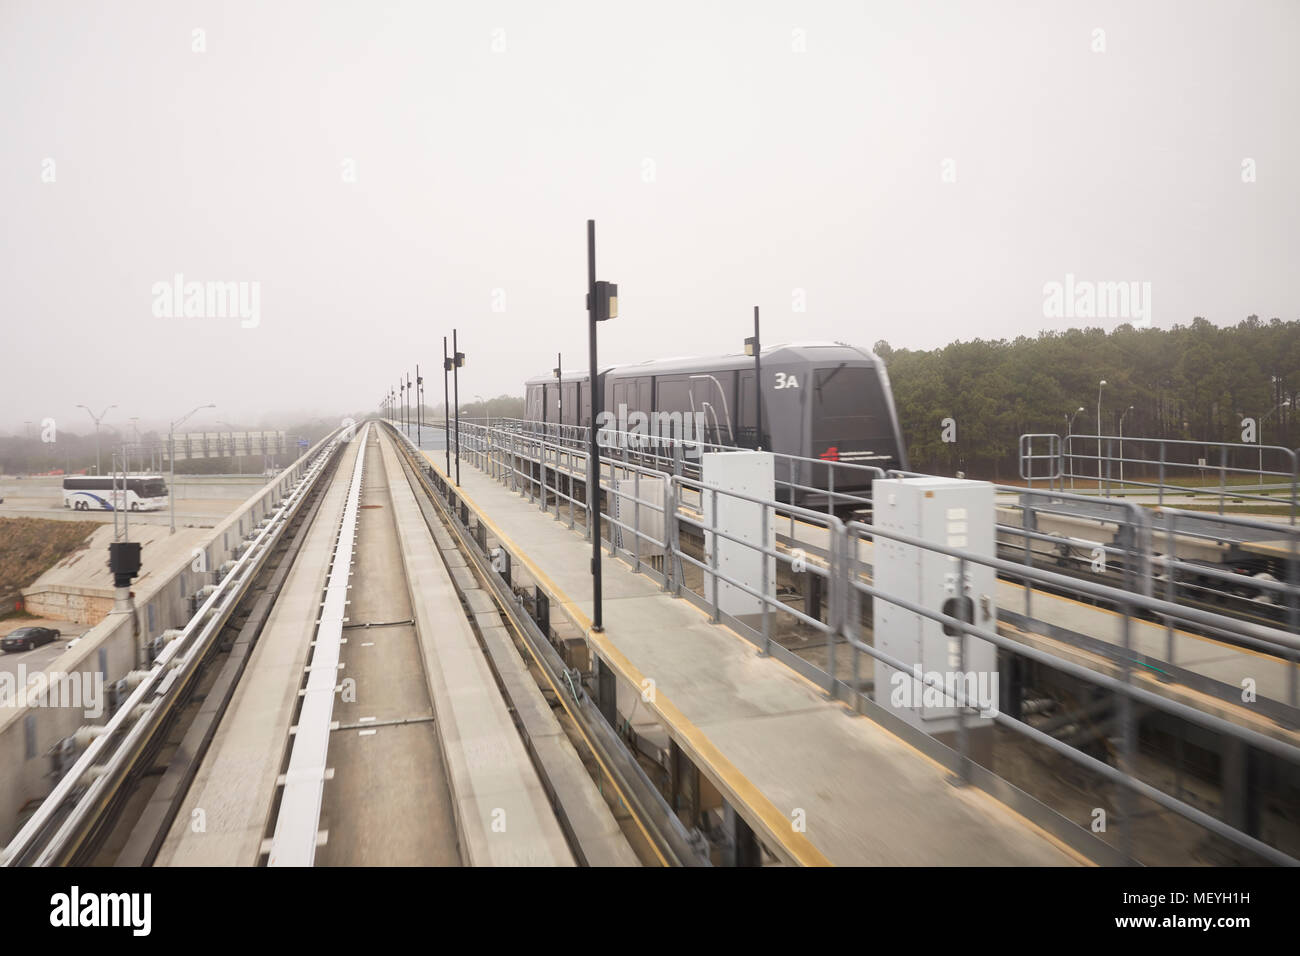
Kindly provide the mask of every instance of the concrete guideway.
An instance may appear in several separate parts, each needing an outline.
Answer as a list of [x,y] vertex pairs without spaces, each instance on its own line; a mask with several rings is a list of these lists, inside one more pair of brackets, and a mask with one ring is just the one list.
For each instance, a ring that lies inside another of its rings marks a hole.
[[328,569],[332,539],[341,516],[348,477],[355,462],[358,442],[343,448],[337,472],[275,606],[252,653],[248,665],[154,865],[163,866],[252,866],[258,863],[297,700],[301,674],[306,663]]
[[[605,633],[590,633],[590,583],[590,544],[472,466],[462,466],[460,496],[581,630],[596,653],[637,692],[654,687],[647,703],[673,738],[780,860],[798,864],[1072,865],[1084,861],[1034,825],[975,788],[954,788],[946,770],[873,722],[848,718],[846,707],[828,701],[818,689],[775,660],[759,658],[751,644],[618,562],[605,559]],[[442,458],[427,452],[425,459],[442,473]]]
[[399,549],[389,487],[375,428],[365,446],[366,476],[360,501],[357,556],[353,563],[339,674],[342,691],[333,704],[334,727],[329,742],[330,777],[325,783],[319,823],[327,838],[315,853],[315,866],[458,866],[462,863],[438,733],[435,725]]
[[383,458],[411,601],[454,805],[462,856],[467,865],[573,865],[575,861],[503,699],[474,633],[461,608],[459,596],[437,550],[387,434],[382,440]]

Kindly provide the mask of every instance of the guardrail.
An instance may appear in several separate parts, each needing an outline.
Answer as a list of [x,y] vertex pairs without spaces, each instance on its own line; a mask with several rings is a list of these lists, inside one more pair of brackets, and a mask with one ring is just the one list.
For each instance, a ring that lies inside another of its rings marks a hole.
[[[1148,438],[1136,436],[1094,436],[1069,434],[1059,441],[1058,480],[1095,482],[1100,496],[1113,497],[1128,494],[1156,494],[1157,503],[1163,505],[1166,495],[1214,496],[1221,516],[1229,499],[1287,506],[1291,525],[1295,524],[1300,503],[1300,457],[1294,449],[1271,445]],[[1027,435],[1021,438],[1021,469],[1033,461],[1026,453],[1025,440],[1049,436]],[[1217,485],[1204,485],[1207,476],[1217,476]],[[1203,484],[1184,484],[1194,476],[1199,476]],[[1269,484],[1282,495],[1269,495]]]
[[[924,677],[963,717],[955,751],[903,723],[876,704],[860,676],[862,654],[906,672],[908,666],[873,647],[864,637],[860,611],[863,598],[885,601],[939,623],[960,636],[962,661],[969,659],[965,643],[970,637],[987,641],[1005,653],[1034,662],[1116,695],[1121,748],[1116,767],[1018,717],[997,714],[996,723],[1121,787],[1125,796],[1119,824],[1122,855],[1132,856],[1133,797],[1140,796],[1271,862],[1295,866],[1300,860],[1192,804],[1182,796],[1141,778],[1136,767],[1137,707],[1159,711],[1237,741],[1292,764],[1300,764],[1300,747],[1138,685],[1133,679],[1134,665],[1143,663],[1131,643],[1133,623],[1144,618],[1165,622],[1172,654],[1174,628],[1182,626],[1263,654],[1290,668],[1287,708],[1299,709],[1300,636],[1176,602],[1173,581],[1179,568],[1191,565],[1174,557],[1153,561],[1151,511],[1134,502],[1118,502],[1118,544],[1101,547],[1125,558],[1125,588],[1082,579],[1035,565],[1030,541],[1060,541],[1033,528],[1033,516],[1055,504],[1096,500],[1052,489],[997,488],[1024,497],[1017,505],[1029,517],[1023,527],[998,526],[1025,538],[1024,561],[1016,562],[932,544],[864,522],[844,522],[832,514],[726,490],[679,471],[667,473],[663,501],[641,495],[641,481],[666,479],[663,455],[639,460],[635,454],[602,460],[600,488],[634,505],[630,522],[602,513],[602,545],[662,584],[823,687],[829,697],[847,702],[922,747],[965,779],[1007,800],[1009,784],[974,763],[966,730],[974,702]],[[879,537],[945,556],[958,564],[960,581],[968,564],[982,564],[1025,587],[1025,617],[1030,617],[1032,596],[1067,594],[1118,614],[1122,638],[1113,655],[1119,678],[880,590],[873,583],[862,554]],[[586,453],[580,443],[512,427],[462,424],[462,455],[501,482],[562,518],[561,502],[567,502],[570,528],[579,514],[589,526]],[[696,548],[687,537],[727,541],[760,554],[764,572],[758,588],[719,569],[716,547]],[[730,497],[762,509],[761,535],[756,543],[716,525],[718,497]],[[778,590],[781,571],[817,579],[826,593],[826,617],[791,606]],[[782,645],[773,633],[782,624],[809,632],[826,647],[826,664],[818,664]],[[723,583],[761,603],[759,627],[725,614],[718,596]],[[635,508],[665,517],[664,535],[643,532]],[[1018,808],[1052,827],[1035,802],[1020,793]],[[851,679],[838,676],[840,647],[851,653]],[[1260,582],[1295,603],[1295,584]],[[778,528],[787,529],[786,547],[767,543]],[[663,553],[661,569],[641,560],[642,553]],[[1194,515],[1166,510],[1178,535],[1178,522]],[[1234,518],[1229,523],[1247,527],[1260,523]],[[1154,593],[1157,582],[1165,585],[1165,599]],[[916,477],[913,473],[889,472],[890,477]]]

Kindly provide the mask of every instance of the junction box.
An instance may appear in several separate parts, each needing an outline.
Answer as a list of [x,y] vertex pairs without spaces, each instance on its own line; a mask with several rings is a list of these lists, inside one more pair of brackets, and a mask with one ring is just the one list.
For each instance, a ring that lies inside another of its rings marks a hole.
[[[776,561],[756,550],[762,539],[763,505],[720,492],[716,496],[716,528],[740,540],[735,541],[710,533],[707,529],[714,526],[715,495],[706,489],[701,504],[704,525],[705,563],[711,569],[716,549],[719,575],[718,595],[721,612],[749,624],[749,617],[762,613],[762,601],[727,582],[723,577],[742,582],[757,593],[763,590],[763,560],[768,562],[767,588],[770,595],[776,594]],[[738,451],[702,454],[701,477],[704,484],[765,501],[775,500],[774,461],[772,453]],[[775,516],[769,511],[767,518],[767,548],[775,551]],[[713,593],[712,573],[704,571],[704,597],[711,602]]]
[[[967,730],[987,732],[988,741],[977,742],[971,756],[979,757],[984,743],[991,744],[992,713],[998,702],[997,648],[985,640],[965,635],[964,662],[962,654],[963,633],[937,621],[901,607],[879,596],[873,599],[874,646],[911,668],[919,666],[924,674],[942,679],[945,690],[957,686],[988,715],[966,711]],[[880,528],[985,558],[996,557],[994,486],[986,482],[935,477],[876,479],[873,488],[874,523]],[[876,535],[874,543],[874,583],[885,595],[901,597],[921,607],[964,620],[986,630],[996,631],[996,574],[990,566],[967,561],[962,577],[958,558]],[[955,747],[958,720],[952,698],[930,691],[910,673],[904,674],[880,660],[874,660],[875,702],[909,723]]]

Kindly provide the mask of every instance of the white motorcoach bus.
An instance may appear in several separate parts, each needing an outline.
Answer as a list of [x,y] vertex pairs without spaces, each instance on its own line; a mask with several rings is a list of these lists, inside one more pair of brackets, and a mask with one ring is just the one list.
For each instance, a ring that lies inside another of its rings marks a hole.
[[116,510],[149,511],[166,509],[168,501],[168,491],[163,477],[158,475],[130,475],[125,478],[108,476],[65,476],[63,483],[64,506],[76,510]]

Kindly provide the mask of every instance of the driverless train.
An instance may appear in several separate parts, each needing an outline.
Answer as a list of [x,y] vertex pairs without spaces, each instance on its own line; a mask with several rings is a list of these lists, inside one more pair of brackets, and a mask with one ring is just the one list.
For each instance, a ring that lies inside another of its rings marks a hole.
[[[762,436],[757,434],[754,358],[743,354],[706,358],[678,358],[607,367],[598,374],[604,410],[614,416],[658,413],[659,422],[674,413],[698,426],[695,437],[711,444],[763,449],[774,453],[779,498],[826,511],[829,470],[822,461],[907,470],[906,452],[884,362],[870,351],[835,343],[799,343],[766,348],[761,352]],[[526,417],[527,421],[591,426],[590,384],[586,372],[564,372],[558,380],[553,375],[526,381]],[[873,472],[838,468],[834,491],[861,494],[869,489]],[[836,501],[836,511],[852,511],[851,502]]]

